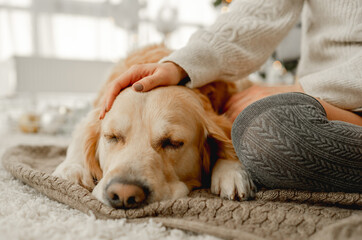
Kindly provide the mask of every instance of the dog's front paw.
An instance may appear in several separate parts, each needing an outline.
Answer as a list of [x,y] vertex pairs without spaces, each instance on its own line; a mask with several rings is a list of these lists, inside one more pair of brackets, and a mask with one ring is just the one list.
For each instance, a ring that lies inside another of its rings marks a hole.
[[61,163],[55,170],[52,174],[54,176],[70,181],[70,182],[78,184],[88,189],[93,189],[94,185],[94,183],[91,177],[83,167],[79,165],[75,164],[67,164]]
[[245,170],[240,162],[220,159],[216,163],[212,171],[211,184],[211,192],[214,194],[220,195],[220,197],[233,200],[237,199],[242,200],[246,200],[255,196],[256,187],[255,186],[249,175]]

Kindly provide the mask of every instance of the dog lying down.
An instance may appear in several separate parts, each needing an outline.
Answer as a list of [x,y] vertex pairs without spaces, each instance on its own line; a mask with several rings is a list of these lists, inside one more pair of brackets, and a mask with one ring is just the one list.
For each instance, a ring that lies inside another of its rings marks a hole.
[[103,120],[98,120],[103,101],[105,90],[114,79],[134,64],[159,61],[163,57],[169,54],[169,50],[159,46],[153,46],[136,52],[125,60],[117,65],[112,75],[103,88],[94,104],[94,108],[76,128],[64,162],[57,167],[53,175],[60,177],[81,185],[90,190],[94,196],[102,202],[116,208],[132,208],[139,207],[152,202],[170,199],[175,199],[187,196],[192,189],[203,187],[211,187],[211,192],[224,198],[244,200],[254,196],[255,187],[252,181],[237,158],[230,139],[231,123],[225,116],[218,114],[226,101],[236,89],[234,85],[221,82],[215,82],[198,89],[192,89],[182,86],[174,86],[160,87],[144,93],[136,92],[130,88],[123,90],[116,99],[112,107]]

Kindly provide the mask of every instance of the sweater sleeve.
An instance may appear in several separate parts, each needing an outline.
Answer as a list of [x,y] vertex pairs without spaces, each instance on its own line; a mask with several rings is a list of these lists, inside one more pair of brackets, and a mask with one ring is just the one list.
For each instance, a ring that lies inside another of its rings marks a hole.
[[340,108],[353,111],[362,111],[362,72],[361,68],[362,64],[362,53],[360,52],[348,61],[336,66],[326,69],[322,71],[303,76],[299,81],[305,93],[323,100]]
[[208,28],[200,30],[193,34],[186,46],[174,52],[169,56],[161,60],[161,62],[171,61],[182,67],[187,73],[191,81],[189,87],[197,87],[202,86],[212,81],[217,80],[234,81],[242,78],[259,69],[260,67],[272,53],[280,41],[283,39],[299,18],[303,5],[303,0],[234,0],[230,5],[229,11],[219,16],[216,22]]

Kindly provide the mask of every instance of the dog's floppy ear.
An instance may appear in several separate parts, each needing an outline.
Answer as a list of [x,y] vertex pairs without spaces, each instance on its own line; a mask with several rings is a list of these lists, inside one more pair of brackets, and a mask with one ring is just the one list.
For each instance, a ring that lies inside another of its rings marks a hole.
[[197,89],[202,95],[206,96],[208,100],[211,104],[213,109],[216,113],[221,114],[223,110],[225,104],[232,94],[236,93],[237,89],[235,84],[233,83],[221,81],[216,81],[208,84]]
[[210,101],[212,107],[216,113],[221,114],[223,113],[225,105],[232,95],[236,93],[244,90],[248,88],[254,84],[249,80],[245,78],[239,80],[235,82],[215,81],[201,87],[197,88],[197,91],[203,95],[207,97],[208,101]]
[[[194,90],[198,95],[203,105],[204,113],[200,115],[204,126],[206,138],[201,147],[202,151],[201,154],[204,174],[209,175],[211,170],[218,159],[225,159],[238,161],[238,159],[232,144],[231,137],[231,128],[232,124],[225,115],[220,115],[223,111],[226,103],[232,95],[251,86],[253,84],[247,79],[242,79],[234,83],[219,81],[215,81]],[[205,176],[201,179],[211,179]],[[207,182],[202,184],[208,184]]]
[[91,191],[94,187],[97,181],[99,181],[102,177],[102,171],[98,160],[97,151],[100,134],[100,121],[98,117],[100,110],[95,109],[88,113],[88,115],[81,121],[79,123],[73,133],[71,142],[67,150],[66,159],[57,167],[53,173],[53,175],[70,181],[74,183],[77,183]]
[[[216,161],[219,159],[238,160],[230,138],[231,127],[231,123],[226,117],[222,115],[218,115],[214,112],[207,111],[203,118],[203,122],[206,138],[203,143],[202,150],[202,163],[205,176],[201,179],[210,181],[210,173]],[[203,182],[203,185],[207,186],[211,182]]]
[[89,172],[94,181],[97,182],[102,178],[103,173],[100,166],[97,150],[98,148],[98,143],[100,136],[100,128],[101,126],[99,118],[100,110],[95,108],[87,117],[87,121],[84,127],[83,138],[83,150],[85,158],[85,166]]

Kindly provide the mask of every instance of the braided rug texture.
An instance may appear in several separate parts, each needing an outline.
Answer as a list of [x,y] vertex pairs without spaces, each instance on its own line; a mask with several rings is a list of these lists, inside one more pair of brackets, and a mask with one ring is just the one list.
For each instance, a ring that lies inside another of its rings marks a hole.
[[50,198],[68,205],[85,213],[91,212],[98,218],[105,219],[126,218],[131,222],[147,221],[150,217],[166,226],[201,233],[208,234],[227,239],[360,239],[362,235],[362,194],[354,193],[323,193],[289,190],[263,190],[258,192],[255,200],[241,202],[225,200],[213,195],[206,189],[193,191],[189,196],[181,199],[165,201],[154,203],[139,209],[121,210],[114,209],[100,202],[87,190],[77,185],[50,175],[56,166],[65,158],[66,148],[57,146],[17,146],[7,150],[2,159],[3,166],[16,178],[33,187]]

